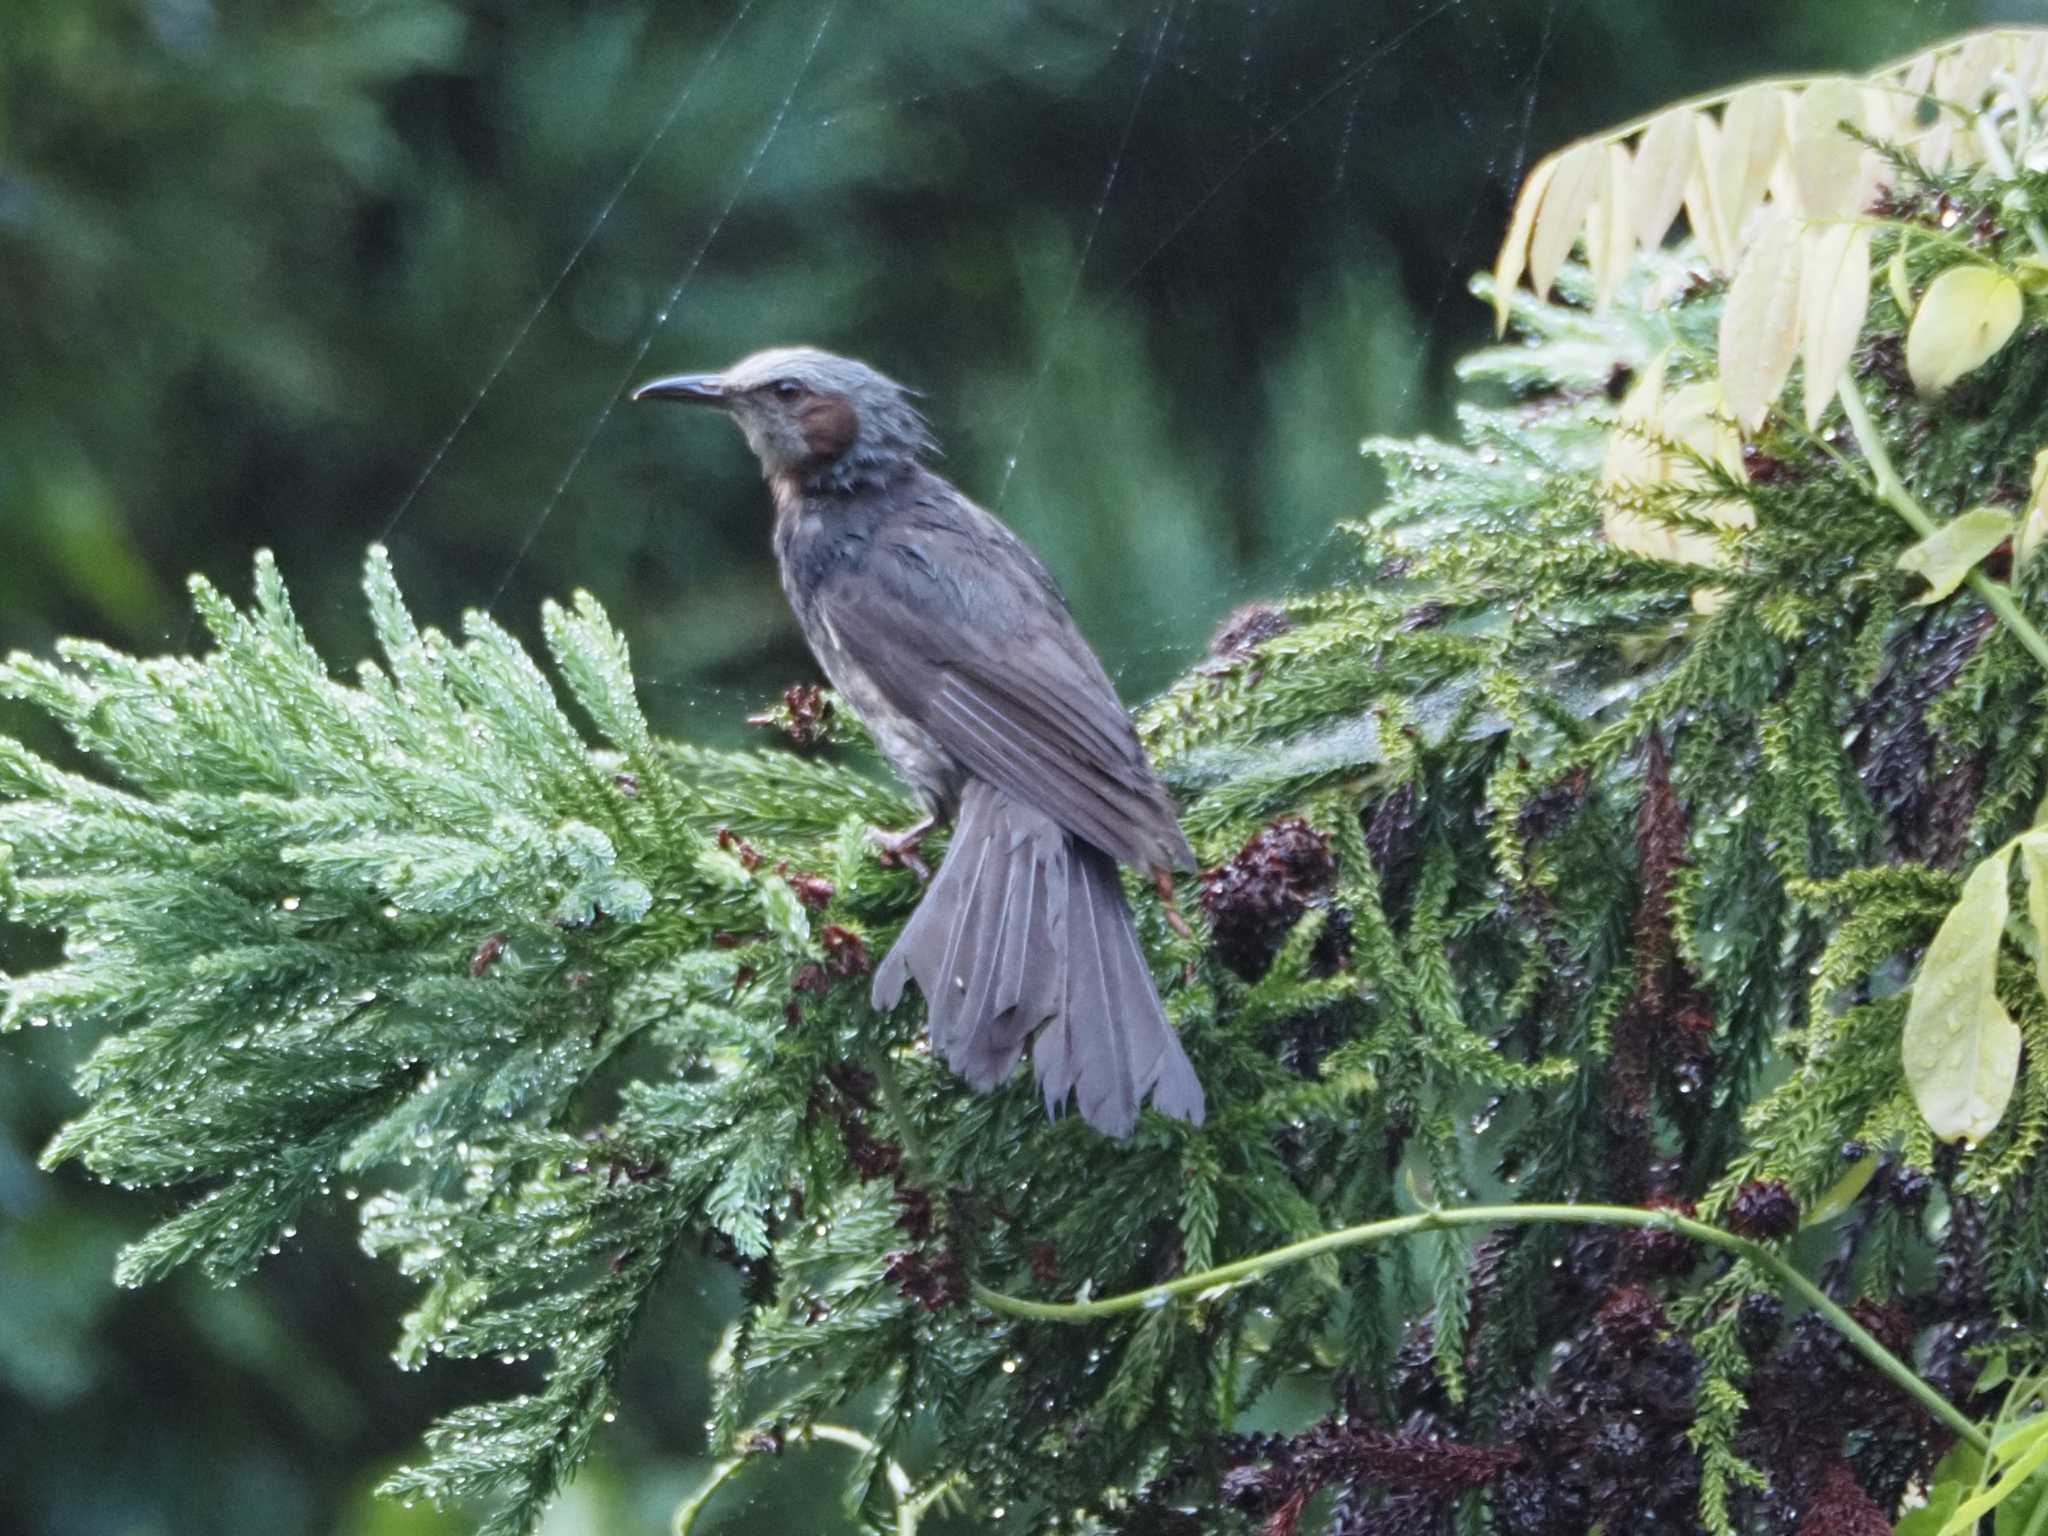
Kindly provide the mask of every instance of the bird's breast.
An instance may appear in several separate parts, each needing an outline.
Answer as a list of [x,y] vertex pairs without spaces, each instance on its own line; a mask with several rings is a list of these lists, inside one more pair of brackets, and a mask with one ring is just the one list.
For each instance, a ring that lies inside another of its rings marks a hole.
[[777,522],[776,549],[785,593],[812,652],[833,687],[860,720],[884,755],[930,811],[951,818],[966,777],[956,760],[895,701],[845,647],[816,597],[828,576],[864,561],[871,542],[864,518],[834,509],[822,511],[799,504]]

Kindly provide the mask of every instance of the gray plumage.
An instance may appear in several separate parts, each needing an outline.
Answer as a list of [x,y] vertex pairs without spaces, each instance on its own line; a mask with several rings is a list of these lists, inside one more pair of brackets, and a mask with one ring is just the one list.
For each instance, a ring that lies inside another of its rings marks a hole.
[[1118,860],[1150,874],[1193,867],[1193,854],[1112,685],[1043,565],[1007,528],[923,464],[936,445],[904,390],[862,363],[803,348],[759,352],[722,373],[655,380],[634,394],[714,403],[731,413],[761,463],[776,506],[774,543],[785,592],[819,663],[935,820],[955,823],[947,854],[900,939],[875,971],[873,1003],[888,1010],[913,978],[926,998],[933,1049],[976,1088],[987,1091],[1010,1076],[1028,1043],[1049,1113],[1074,1098],[1085,1121],[1112,1136],[1128,1135],[1146,1098],[1162,1113],[1200,1122],[1204,1094],[1158,999],[1117,873]]

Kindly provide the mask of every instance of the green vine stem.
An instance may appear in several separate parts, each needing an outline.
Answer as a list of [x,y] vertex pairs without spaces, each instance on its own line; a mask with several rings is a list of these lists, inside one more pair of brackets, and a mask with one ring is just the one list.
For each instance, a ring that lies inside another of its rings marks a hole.
[[1459,1227],[1541,1224],[1611,1225],[1670,1230],[1750,1260],[1823,1317],[1875,1367],[1966,1443],[1984,1452],[1990,1440],[1978,1426],[1884,1346],[1835,1301],[1770,1247],[1676,1212],[1616,1206],[1533,1203],[1434,1210],[1344,1228],[1134,1292],[1070,1303],[1037,1302],[974,1285],[974,1298],[991,1310],[1031,1320],[1076,1324],[1130,1312],[1162,1308],[1177,1299],[1221,1291],[1317,1255],[1427,1232]]
[[[886,1476],[896,1503],[895,1536],[915,1536],[923,1514],[965,1474],[956,1473],[919,1494],[913,1494],[911,1481],[900,1465],[892,1460],[886,1463]],[[760,1456],[738,1455],[720,1461],[702,1486],[676,1510],[671,1527],[674,1536],[689,1536],[715,1492]],[[874,1441],[854,1429],[832,1424],[814,1424],[792,1443],[801,1445],[821,1441],[842,1445],[864,1456],[877,1453]]]
[[[1861,447],[1873,477],[1873,494],[1894,510],[1921,538],[1932,536],[1940,526],[1910,493],[1893,466],[1858,385],[1846,371],[1839,386],[1839,396],[1850,426]],[[2044,668],[2048,670],[2048,638],[2024,615],[2011,589],[1976,569],[1966,579],[1968,584]]]

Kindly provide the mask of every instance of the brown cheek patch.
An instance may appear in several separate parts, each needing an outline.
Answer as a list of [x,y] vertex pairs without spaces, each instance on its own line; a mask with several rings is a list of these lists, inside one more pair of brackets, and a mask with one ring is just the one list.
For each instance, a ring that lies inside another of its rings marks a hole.
[[850,401],[840,395],[822,395],[807,403],[800,414],[800,422],[809,455],[815,462],[829,462],[838,458],[853,444],[859,432],[859,419]]

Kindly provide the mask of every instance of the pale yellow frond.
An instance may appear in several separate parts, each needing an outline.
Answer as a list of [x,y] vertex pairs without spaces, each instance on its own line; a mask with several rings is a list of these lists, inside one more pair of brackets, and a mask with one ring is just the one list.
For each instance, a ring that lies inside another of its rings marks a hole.
[[[1707,459],[1738,479],[1743,477],[1740,436],[1727,418],[1721,385],[1712,381],[1695,382],[1665,395],[1665,356],[1661,353],[1643,372],[1621,404],[1619,426],[1608,435],[1603,468],[1603,533],[1616,548],[1652,559],[1724,569],[1733,562],[1721,539],[1708,532],[1673,526],[1645,510],[1648,496],[1662,486],[1705,490],[1713,482],[1692,456]],[[1726,527],[1753,527],[1753,511],[1744,500],[1721,497],[1697,509],[1701,515]],[[1694,609],[1707,614],[1715,607],[1719,589],[1704,588],[1694,593]]]
[[[2048,447],[2036,454],[2033,464],[2028,505],[2015,541],[2014,558],[2015,574],[2026,565],[2048,536]],[[2043,952],[2043,964],[2048,967],[2048,951]]]
[[2022,38],[2015,50],[2013,73],[2023,86],[2037,93],[2048,90],[2048,30],[2036,30]]
[[1635,240],[1632,198],[1634,183],[1632,157],[1625,147],[1612,143],[1607,149],[1602,186],[1586,217],[1586,245],[1588,264],[1595,286],[1595,311],[1603,311],[1612,300],[1635,252]]
[[[1683,387],[1669,395],[1658,418],[1663,437],[1718,467],[1737,480],[1745,479],[1741,435],[1730,415],[1722,382],[1707,379]],[[1674,483],[1702,488],[1709,484],[1705,473],[1687,459],[1678,459],[1667,474]],[[1748,526],[1753,519],[1746,502],[1738,502],[1711,515],[1728,526]]]
[[1973,111],[1979,108],[1992,87],[1994,75],[2010,66],[2013,58],[2012,39],[2008,34],[1991,32],[1974,35],[1938,61],[1934,81],[1935,94],[1945,101]]
[[1636,239],[1645,251],[1660,247],[1683,206],[1687,179],[1694,166],[1700,142],[1692,123],[1697,115],[1691,108],[1679,107],[1658,115],[1643,131],[1633,159],[1634,184],[1632,195]]
[[1846,223],[1837,223],[1810,229],[1801,243],[1804,257],[1801,281],[1802,349],[1805,422],[1809,429],[1815,429],[1835,395],[1855,348],[1869,306],[1871,230]]
[[1911,243],[1910,235],[1902,235],[1887,263],[1886,275],[1889,292],[1902,317],[1911,316],[1914,306],[1907,261]]
[[1719,146],[1710,171],[1710,180],[1724,229],[1733,240],[1740,237],[1750,216],[1758,207],[1785,142],[1788,93],[1773,85],[1746,87],[1731,98],[1721,117]]
[[1493,277],[1493,301],[1497,332],[1504,332],[1514,292],[1525,270],[1530,239],[1540,205],[1558,166],[1558,157],[1552,154],[1539,162],[1525,181],[1515,204],[1507,236],[1498,254]]
[[[2048,26],[1975,32],[1892,63],[1861,79],[1824,75],[1801,81],[1762,81],[1679,104],[1566,147],[1538,164],[1521,192],[1495,271],[1495,316],[1503,329],[1514,286],[1525,277],[1543,295],[1580,234],[1598,235],[1586,253],[1603,301],[1619,284],[1614,261],[1624,226],[1643,249],[1660,247],[1681,209],[1713,270],[1731,276],[1761,227],[1760,207],[1786,207],[1814,220],[1851,219],[1866,209],[1890,172],[1881,157],[1858,142],[1849,130],[1903,146],[1933,170],[1969,167],[1984,153],[1971,115],[2017,83],[2037,95],[2048,91]],[[1611,150],[1629,156],[1626,189],[1614,183],[1616,160]]]
[[1702,112],[1694,118],[1696,142],[1695,163],[1684,190],[1683,203],[1688,221],[1714,272],[1726,275],[1732,268],[1732,234],[1723,218],[1709,170],[1719,153],[1719,127],[1712,118]]
[[1651,437],[1662,411],[1667,353],[1660,352],[1640,373],[1619,405],[1619,427],[1607,434],[1601,479],[1607,488],[1644,487],[1658,483],[1664,477],[1663,453]]
[[1842,218],[1856,213],[1861,205],[1859,170],[1867,151],[1839,125],[1863,126],[1863,90],[1845,76],[1814,81],[1795,98],[1785,160],[1796,189],[1800,211],[1810,219]]
[[1564,152],[1542,200],[1529,243],[1528,268],[1531,287],[1539,297],[1547,297],[1556,273],[1570,252],[1583,226],[1585,215],[1601,185],[1606,162],[1605,146],[1597,141],[1583,141]]
[[1741,259],[1722,310],[1718,349],[1722,386],[1728,407],[1744,431],[1756,432],[1782,392],[1800,348],[1802,256],[1798,224],[1788,212],[1772,208]]

